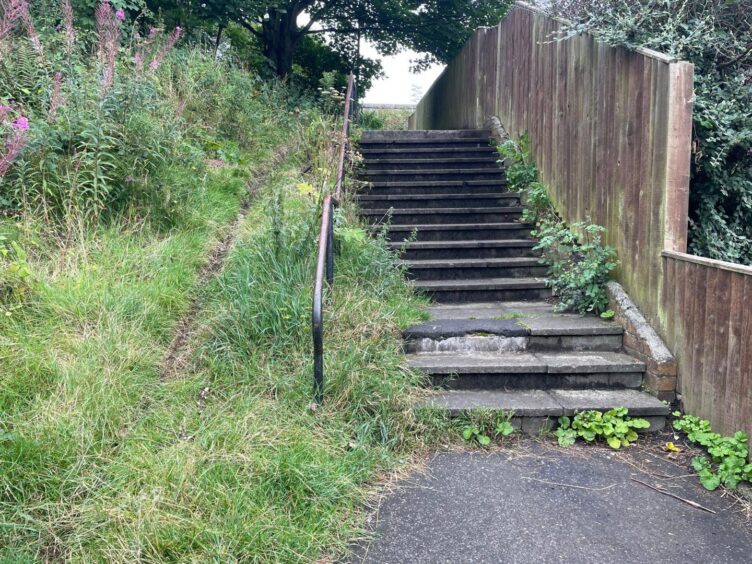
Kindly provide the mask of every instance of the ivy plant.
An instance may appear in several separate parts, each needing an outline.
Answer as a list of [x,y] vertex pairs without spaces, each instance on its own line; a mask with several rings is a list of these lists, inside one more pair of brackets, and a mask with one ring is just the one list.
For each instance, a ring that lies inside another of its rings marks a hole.
[[649,428],[650,423],[644,419],[628,417],[628,409],[624,407],[619,407],[603,412],[591,410],[576,413],[574,418],[563,416],[559,418],[559,428],[555,431],[559,444],[563,446],[570,446],[574,444],[577,438],[581,438],[588,442],[593,442],[600,439],[605,441],[611,448],[616,449],[629,445],[637,440],[638,436],[636,430]]
[[673,423],[673,428],[684,433],[689,441],[707,448],[708,456],[693,457],[692,464],[703,486],[709,490],[714,490],[721,485],[734,490],[741,481],[752,481],[752,463],[748,462],[749,449],[747,434],[739,430],[732,436],[724,436],[712,431],[709,421],[690,415],[683,415],[679,412],[674,412],[675,419]]

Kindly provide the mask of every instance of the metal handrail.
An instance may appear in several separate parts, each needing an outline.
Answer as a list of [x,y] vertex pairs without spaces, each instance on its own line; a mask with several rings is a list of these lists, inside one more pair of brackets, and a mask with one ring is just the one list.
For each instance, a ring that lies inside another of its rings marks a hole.
[[340,143],[337,170],[337,174],[334,195],[327,195],[323,200],[317,263],[313,292],[312,317],[312,331],[314,355],[313,384],[314,399],[317,404],[323,403],[324,382],[323,304],[324,279],[326,279],[327,287],[331,288],[333,284],[334,272],[334,210],[340,204],[344,182],[347,147],[352,117],[354,112],[356,91],[354,74],[349,74],[344,113],[344,119]]

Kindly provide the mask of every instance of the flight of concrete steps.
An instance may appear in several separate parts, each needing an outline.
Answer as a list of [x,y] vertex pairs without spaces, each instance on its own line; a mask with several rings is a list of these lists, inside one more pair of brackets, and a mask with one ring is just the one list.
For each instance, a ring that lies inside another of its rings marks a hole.
[[363,216],[376,228],[386,223],[391,248],[403,251],[401,258],[417,289],[430,295],[437,304],[428,309],[430,320],[403,332],[410,366],[423,370],[435,385],[446,390],[429,402],[454,414],[479,407],[515,412],[513,422],[525,431],[535,433],[550,425],[557,417],[588,409],[606,410],[620,405],[629,408],[630,415],[649,419],[652,431],[663,427],[669,407],[641,390],[645,365],[622,351],[622,327],[594,316],[556,313],[545,281],[546,267],[541,263],[529,225],[522,223],[520,195],[506,191],[506,179],[488,130],[459,130],[455,131],[375,131],[362,134],[359,148],[364,160],[359,176],[368,186],[358,197]]

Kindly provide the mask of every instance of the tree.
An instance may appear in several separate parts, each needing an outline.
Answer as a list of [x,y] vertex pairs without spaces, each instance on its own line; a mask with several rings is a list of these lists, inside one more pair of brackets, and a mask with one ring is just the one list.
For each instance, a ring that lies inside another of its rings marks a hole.
[[304,38],[313,35],[321,35],[331,38],[330,44],[335,51],[349,58],[354,66],[357,62],[357,45],[361,38],[368,39],[383,54],[392,54],[405,47],[428,53],[427,57],[418,62],[418,67],[434,62],[447,62],[456,54],[476,27],[497,23],[509,7],[511,0],[429,0],[425,1],[405,0],[284,0],[262,2],[255,0],[209,0],[205,2],[195,2],[195,8],[221,26],[234,21],[260,40],[264,55],[278,75],[287,76],[292,70],[295,53],[300,47]]

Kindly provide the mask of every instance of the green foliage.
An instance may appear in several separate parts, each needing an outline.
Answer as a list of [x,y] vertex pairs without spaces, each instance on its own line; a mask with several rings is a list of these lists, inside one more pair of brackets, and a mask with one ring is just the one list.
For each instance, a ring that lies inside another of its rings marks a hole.
[[538,181],[538,170],[529,153],[529,136],[525,132],[518,140],[508,139],[496,148],[499,153],[507,163],[505,171],[509,189],[517,192],[521,192],[529,188],[531,184]]
[[577,222],[568,227],[558,215],[548,189],[539,179],[538,169],[529,154],[529,137],[524,133],[517,141],[509,139],[497,148],[505,163],[506,174],[511,190],[523,193],[525,206],[522,216],[522,221],[536,225],[536,230],[532,233],[540,240],[534,249],[542,251],[544,261],[551,266],[547,281],[559,300],[558,309],[563,310],[571,309],[583,314],[589,312],[607,314],[608,297],[605,288],[611,273],[619,264],[616,251],[612,246],[602,244],[602,236],[607,231],[604,227],[586,222]]
[[588,442],[593,442],[597,440],[604,440],[613,450],[628,446],[639,438],[636,429],[646,429],[651,425],[644,419],[628,417],[628,408],[620,407],[603,412],[592,410],[577,413],[573,419],[564,415],[558,419],[559,425],[556,434],[559,444],[563,446],[573,445],[578,437]]
[[618,265],[617,255],[614,247],[602,244],[602,234],[607,230],[600,226],[583,222],[573,223],[571,228],[560,222],[542,224],[536,232],[539,242],[535,248],[542,251],[544,260],[550,265],[550,271],[547,281],[559,300],[558,308],[562,310],[572,309],[580,313],[593,312],[604,312],[608,304],[608,297],[605,288],[611,273]]
[[485,447],[490,445],[493,439],[502,440],[512,435],[516,431],[511,422],[513,414],[495,410],[483,409],[476,409],[461,413],[457,419],[457,423],[460,427],[461,431],[461,435],[464,440]]
[[615,316],[615,312],[613,310],[609,309],[607,310],[602,312],[600,315],[601,318],[608,321],[613,320]]
[[679,412],[673,412],[675,419],[673,423],[673,428],[684,433],[689,441],[702,446],[706,448],[710,458],[704,456],[692,458],[692,466],[697,472],[702,485],[709,490],[713,490],[722,485],[727,488],[734,489],[742,481],[752,481],[752,463],[748,463],[748,438],[745,432],[739,431],[732,436],[723,436],[712,431],[709,421],[690,415],[683,415]]
[[568,35],[593,30],[601,40],[613,45],[650,48],[694,63],[694,119],[690,201],[690,250],[696,254],[743,264],[752,264],[752,116],[749,111],[752,100],[752,14],[748,0],[661,0],[656,2],[611,0],[595,3],[583,0],[566,0],[552,4],[555,10],[574,21],[568,28]]
[[17,241],[12,239],[7,235],[0,233],[0,307],[6,316],[10,316],[17,305],[25,299],[32,288],[33,280],[32,271],[27,258],[27,254],[23,247]]

